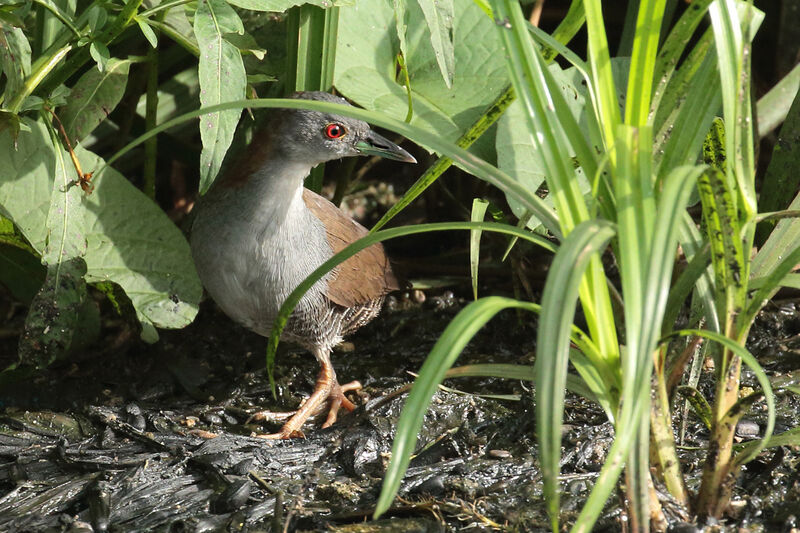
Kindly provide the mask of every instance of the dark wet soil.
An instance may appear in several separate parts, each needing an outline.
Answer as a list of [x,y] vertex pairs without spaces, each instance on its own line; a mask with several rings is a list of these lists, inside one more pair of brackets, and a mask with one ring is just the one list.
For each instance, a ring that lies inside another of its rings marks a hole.
[[[439,289],[420,296],[393,300],[376,321],[361,330],[333,358],[341,382],[359,379],[365,387],[353,398],[360,407],[327,430],[318,429],[320,421],[306,427],[306,439],[271,441],[251,437],[280,427],[247,422],[259,407],[279,411],[294,408],[312,389],[318,368],[309,354],[285,345],[276,362],[277,401],[271,395],[264,370],[265,339],[239,328],[206,302],[197,321],[184,331],[162,332],[162,340],[151,347],[130,339],[124,327],[115,328],[91,357],[57,365],[0,393],[0,531],[525,531],[547,531],[534,438],[533,392],[521,381],[478,379],[449,380],[446,385],[462,392],[442,389],[434,398],[420,437],[420,447],[391,510],[380,522],[371,520],[397,421],[406,397],[405,389],[443,329],[465,302]],[[784,447],[766,451],[740,474],[730,518],[719,527],[739,531],[792,531],[800,516],[800,449]],[[613,430],[598,407],[568,395],[563,444],[562,523],[574,520],[594,483],[611,440]],[[458,363],[528,363],[534,350],[535,328],[532,317],[509,312],[498,315],[470,344]],[[800,369],[800,312],[790,302],[771,307],[756,324],[753,346],[772,376]],[[692,417],[682,458],[691,482],[698,477],[702,464],[705,430]],[[797,426],[800,408],[797,395],[786,394],[779,396],[779,431]],[[619,494],[610,501],[595,531],[620,531],[623,524]],[[682,510],[665,505],[674,531],[692,531]],[[757,433],[764,429],[765,413],[757,408],[747,416]],[[753,377],[745,373],[745,386],[756,386]]]

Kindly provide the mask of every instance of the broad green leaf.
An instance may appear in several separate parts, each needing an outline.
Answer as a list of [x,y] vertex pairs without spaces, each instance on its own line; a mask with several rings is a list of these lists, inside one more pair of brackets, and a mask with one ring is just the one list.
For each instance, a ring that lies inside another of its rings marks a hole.
[[46,270],[41,264],[40,259],[28,250],[0,241],[0,284],[5,285],[14,297],[25,305],[29,305],[39,290],[44,280]]
[[[502,56],[502,49],[495,33],[494,24],[472,0],[455,0],[455,17],[453,21],[456,72],[451,90],[445,85],[433,50],[424,16],[416,2],[406,2],[407,44],[406,63],[409,69],[414,113],[410,123],[434,133],[446,140],[455,141],[507,90],[509,80],[505,65],[495,59]],[[400,50],[394,10],[391,2],[359,2],[355,6],[341,8],[337,49],[348,51],[338,55],[334,83],[340,92],[367,109],[378,110],[394,119],[405,120],[408,110],[408,97],[403,76],[396,76],[395,59]],[[484,135],[470,150],[491,162],[494,158],[494,149]]]
[[74,334],[81,316],[81,310],[87,294],[85,278],[86,266],[81,257],[74,257],[47,266],[47,274],[43,285],[32,301],[26,321],[23,333],[20,338],[18,351],[20,363],[38,368],[46,368],[57,358],[66,353],[72,343]]
[[[498,122],[496,141],[498,167],[505,172],[514,177],[529,190],[536,191],[545,184],[546,172],[543,155],[540,151],[537,143],[532,142],[524,107],[520,101],[514,101]],[[596,120],[586,85],[580,70],[574,67],[562,70],[556,63],[548,68],[558,82],[570,111],[581,129],[585,134],[587,142],[598,151],[600,138],[592,138],[590,123]],[[617,87],[624,87],[627,83],[627,73],[630,63],[628,58],[613,58],[611,67]],[[594,176],[587,178],[582,168],[576,165],[574,174],[583,193],[588,194],[592,189],[591,180]],[[527,212],[513,196],[507,195],[507,200],[514,214],[521,219]],[[537,218],[529,217],[527,226],[533,230],[541,224]],[[619,92],[618,97],[621,107],[624,100],[624,92]],[[549,205],[554,204],[549,196],[544,201]],[[573,149],[572,156],[576,155]]]
[[[158,92],[158,100],[157,123],[161,124],[182,113],[195,109],[200,90],[196,68],[189,68],[176,74],[170,79],[160,84]],[[146,110],[146,95],[142,95],[137,105],[137,113],[144,117]],[[188,123],[182,126],[188,129]],[[175,134],[175,129],[170,132]]]
[[0,132],[0,158],[4,163],[4,168],[0,176],[0,213],[12,221],[38,254],[42,253],[46,244],[47,233],[46,222],[49,210],[52,185],[51,179],[54,174],[53,150],[46,130],[40,122],[30,123],[31,131],[20,133],[16,146],[8,131]]
[[49,210],[45,224],[48,232],[47,242],[42,253],[42,263],[48,268],[44,284],[32,301],[19,346],[20,362],[39,368],[45,367],[64,354],[70,345],[80,316],[80,311],[87,294],[85,279],[86,265],[83,259],[87,247],[83,232],[84,224],[84,209],[81,203],[81,189],[71,183],[76,173],[67,153],[61,146],[54,128],[49,128],[49,139],[42,139],[43,144],[49,141],[49,153],[53,166],[53,178]]
[[[246,82],[246,74],[239,49],[225,39],[225,35],[231,33],[242,34],[244,30],[241,21],[235,11],[223,0],[203,0],[199,5],[194,17],[194,31],[200,51],[198,71],[201,91],[200,96],[201,106],[206,107],[243,98],[245,94]],[[241,110],[234,109],[203,116],[200,121],[200,132],[203,146],[200,159],[200,193],[205,193],[215,178],[233,138]]]
[[453,26],[453,20],[455,16],[453,0],[418,0],[419,5],[423,12],[430,34],[430,41],[434,54],[445,84],[449,89],[452,85],[455,69],[455,60]]
[[[76,186],[67,187],[71,195],[77,193],[80,200],[71,221],[65,221],[64,230],[76,233],[66,242],[85,243],[86,282],[111,281],[121,286],[133,303],[139,319],[148,332],[154,332],[153,327],[180,328],[191,322],[196,312],[202,289],[193,266],[188,244],[178,228],[168,219],[161,209],[114,169],[107,167],[93,177],[94,194],[86,195]],[[52,228],[47,227],[51,196],[57,189],[53,182],[57,174],[56,159],[47,129],[41,120],[31,124],[31,131],[19,133],[19,149],[15,150],[7,132],[0,134],[0,159],[6,162],[6,170],[0,177],[0,211],[14,222],[36,251],[41,254],[46,251],[48,235],[52,239]],[[78,146],[75,151],[84,172],[96,171],[105,165],[101,158]],[[66,167],[69,181],[74,170],[68,160]]]
[[[88,282],[111,281],[121,286],[131,300],[141,323],[163,328],[183,328],[194,319],[202,293],[202,287],[197,276],[187,241],[181,232],[167,217],[161,209],[113,168],[107,167],[101,174],[95,177],[96,187],[92,195],[84,199],[88,249],[86,256]],[[99,169],[105,163],[100,157],[79,147],[76,152],[85,170]]]
[[0,65],[6,81],[4,100],[7,101],[20,90],[26,78],[30,72],[31,64],[31,49],[23,29],[0,24]]
[[283,12],[295,6],[306,4],[314,5],[323,8],[342,6],[349,6],[355,4],[355,0],[228,0],[231,5],[242,8],[256,11],[275,12]]
[[87,17],[89,26],[93,34],[99,32],[105,25],[108,19],[108,13],[103,7],[97,4],[93,4],[89,9],[87,13]]
[[96,62],[98,70],[102,72],[106,69],[106,65],[110,58],[110,53],[106,45],[99,41],[92,41],[89,47],[90,55]]
[[107,62],[106,67],[102,72],[95,69],[90,69],[80,78],[71,91],[67,105],[61,110],[59,114],[68,136],[73,144],[79,143],[88,135],[112,112],[123,96],[127,83],[130,61],[113,58]]

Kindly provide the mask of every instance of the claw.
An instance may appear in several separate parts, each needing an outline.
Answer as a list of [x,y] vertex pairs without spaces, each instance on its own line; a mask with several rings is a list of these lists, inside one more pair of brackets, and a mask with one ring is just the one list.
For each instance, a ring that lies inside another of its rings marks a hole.
[[[343,408],[351,412],[357,407],[345,396],[346,392],[358,390],[362,387],[358,381],[354,381],[341,386],[337,380],[332,366],[329,361],[321,360],[322,367],[313,393],[298,410],[291,414],[291,416],[278,433],[266,434],[257,434],[255,437],[269,439],[282,439],[301,438],[305,437],[301,429],[306,420],[313,414],[321,410],[325,401],[329,402],[328,414],[325,423],[321,426],[326,429],[336,422],[339,409]],[[274,413],[262,411],[251,416],[249,420],[254,420],[266,413],[274,416]]]

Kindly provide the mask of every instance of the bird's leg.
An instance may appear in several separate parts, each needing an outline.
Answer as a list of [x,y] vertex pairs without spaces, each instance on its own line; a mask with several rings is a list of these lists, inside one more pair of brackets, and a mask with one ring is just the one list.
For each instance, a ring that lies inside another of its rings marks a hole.
[[362,388],[361,382],[355,381],[340,386],[334,375],[334,386],[329,395],[329,411],[325,422],[321,427],[327,428],[336,422],[339,408],[343,407],[348,411],[352,412],[356,407],[345,395],[346,392],[358,390]]
[[264,438],[275,439],[285,439],[304,436],[301,429],[306,420],[319,409],[326,400],[330,402],[328,417],[322,427],[328,427],[336,421],[339,408],[343,407],[349,411],[355,410],[355,405],[345,397],[345,392],[361,389],[361,384],[356,381],[341,386],[337,381],[334,369],[330,361],[329,350],[318,348],[312,351],[322,366],[313,393],[284,425],[278,433],[259,436]]

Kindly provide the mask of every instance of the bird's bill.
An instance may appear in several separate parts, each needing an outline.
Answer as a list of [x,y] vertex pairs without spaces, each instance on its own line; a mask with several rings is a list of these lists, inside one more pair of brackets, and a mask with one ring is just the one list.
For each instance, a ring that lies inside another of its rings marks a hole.
[[416,159],[404,149],[380,135],[374,132],[370,131],[366,138],[356,143],[355,147],[361,154],[381,157],[393,160],[412,163],[417,163]]

